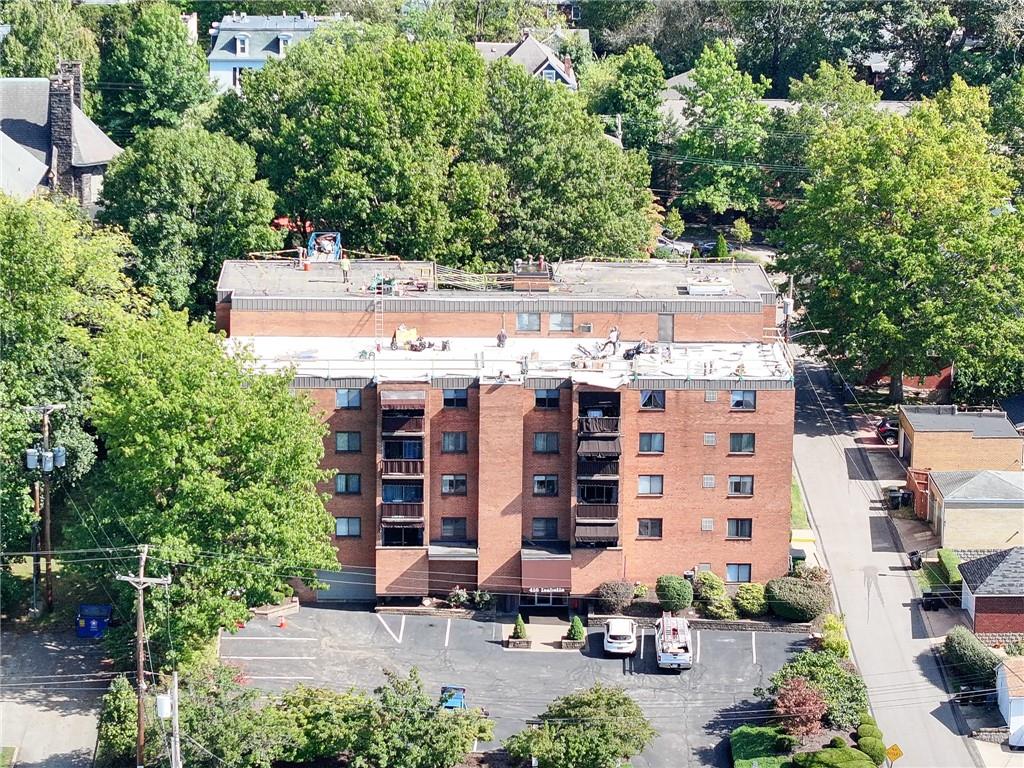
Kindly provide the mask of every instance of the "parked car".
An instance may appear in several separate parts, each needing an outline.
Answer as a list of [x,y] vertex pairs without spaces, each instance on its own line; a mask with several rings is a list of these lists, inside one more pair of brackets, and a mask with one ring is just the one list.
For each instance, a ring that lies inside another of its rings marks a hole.
[[880,421],[876,427],[876,433],[885,445],[894,446],[898,444],[899,426],[899,421],[895,418],[885,418]]
[[[712,255],[717,245],[717,239],[715,240],[711,240],[703,241],[697,244],[697,248],[702,256],[708,256]],[[726,242],[726,246],[727,252],[731,253],[735,251],[735,246],[728,242]]]
[[622,655],[634,655],[637,650],[637,626],[635,621],[623,618],[616,618],[607,620],[604,627],[604,650],[607,654]]
[[690,254],[693,247],[691,243],[684,241],[674,240],[666,236],[658,236],[656,243],[658,248],[665,248],[674,252],[682,256],[686,256]]

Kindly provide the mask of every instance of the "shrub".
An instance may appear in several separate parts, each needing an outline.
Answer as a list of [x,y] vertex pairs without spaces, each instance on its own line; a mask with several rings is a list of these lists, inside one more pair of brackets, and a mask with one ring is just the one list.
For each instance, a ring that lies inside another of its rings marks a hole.
[[727,260],[730,255],[724,236],[722,234],[718,234],[712,254],[713,258],[720,260]]
[[999,663],[998,657],[969,630],[965,627],[957,626],[946,636],[943,647],[943,658],[953,669],[954,674],[979,685],[994,687],[995,681],[995,670]]
[[945,582],[950,588],[956,590],[960,589],[962,582],[962,578],[957,566],[962,562],[955,552],[949,549],[942,548],[938,550],[937,554],[941,572]]
[[567,639],[575,641],[582,641],[585,637],[586,633],[582,621],[578,615],[573,615],[567,634]]
[[745,760],[754,760],[789,751],[798,740],[784,733],[779,726],[763,726],[743,725],[732,731],[730,735],[730,747],[734,761]]
[[830,740],[829,745],[831,748],[840,749],[847,748],[849,747],[848,743],[841,737],[837,736]]
[[694,581],[694,595],[697,600],[703,602],[707,602],[717,597],[721,597],[727,594],[724,581],[711,571],[702,571],[696,574]]
[[521,615],[517,615],[511,637],[515,640],[523,640],[527,639],[527,632],[525,623]]
[[844,623],[841,618],[833,614],[826,614],[822,626],[822,636],[821,649],[833,653],[841,658],[849,658],[850,646],[844,631]]
[[805,563],[801,562],[796,567],[794,573],[795,577],[818,584],[829,584],[831,580],[828,570],[819,565],[809,566]]
[[702,604],[702,614],[707,618],[717,620],[733,620],[737,619],[736,609],[732,601],[728,595],[722,595]]
[[828,724],[837,729],[851,729],[858,720],[858,714],[866,709],[867,703],[866,689],[863,680],[853,672],[848,664],[830,653],[811,651],[805,651],[786,664],[770,678],[770,685],[767,691],[758,688],[755,693],[762,697],[776,697],[783,684],[788,680],[797,677],[803,678],[824,696],[827,707],[825,718]]
[[137,731],[137,696],[131,685],[124,676],[115,677],[102,700],[102,709],[99,722],[98,746],[96,762],[98,766],[119,765],[124,764],[130,756],[134,755]]
[[768,611],[768,606],[765,595],[765,586],[758,583],[748,583],[740,585],[734,598],[734,603],[739,614],[748,617],[759,617],[765,615]]
[[658,577],[655,588],[662,610],[673,612],[685,610],[693,603],[693,587],[686,579],[675,575],[664,575]]
[[1005,649],[1008,656],[1024,656],[1024,641],[1017,641],[1007,644]]
[[486,609],[491,607],[493,603],[493,597],[490,592],[483,590],[475,590],[470,597],[472,604],[479,609]]
[[877,723],[867,710],[863,710],[859,712],[857,718],[860,725],[871,725],[877,727]]
[[813,735],[821,730],[823,718],[828,707],[821,692],[810,686],[805,678],[795,677],[783,682],[776,696],[774,711],[779,717],[783,718],[786,729],[794,735],[803,736]]
[[814,752],[800,753],[793,756],[792,764],[796,768],[873,768],[873,764],[866,754],[845,745],[841,747],[828,748]]
[[458,608],[464,607],[469,603],[470,599],[468,591],[460,586],[456,586],[448,593],[447,601],[450,606]]
[[634,584],[633,595],[633,599],[640,599],[645,598],[649,591],[649,587],[645,584],[641,582],[637,582]]
[[856,733],[858,739],[865,738],[875,738],[882,741],[882,734],[879,728],[874,725],[865,723],[859,726]]
[[886,758],[886,749],[883,742],[880,738],[868,737],[858,739],[857,748],[868,756],[875,766],[881,766]]
[[632,602],[634,593],[634,583],[623,580],[603,582],[598,588],[598,596],[602,609],[607,613],[619,613]]
[[805,622],[813,620],[827,609],[831,602],[831,595],[826,585],[795,577],[785,577],[769,581],[766,587],[766,599],[772,611],[783,618]]

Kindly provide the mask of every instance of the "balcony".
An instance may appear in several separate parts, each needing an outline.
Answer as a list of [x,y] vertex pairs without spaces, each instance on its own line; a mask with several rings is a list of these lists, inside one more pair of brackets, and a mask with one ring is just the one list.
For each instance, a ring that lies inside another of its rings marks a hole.
[[422,527],[424,523],[424,502],[381,502],[381,522],[383,527]]
[[596,479],[613,479],[618,477],[619,473],[619,462],[616,460],[588,460],[580,457],[577,462],[577,477],[583,479],[583,478]]
[[383,459],[381,463],[381,472],[383,477],[422,477],[424,472],[424,461],[421,459]]
[[583,435],[597,435],[614,436],[619,434],[620,426],[620,418],[617,416],[592,416],[588,417],[582,416],[578,418],[578,434]]
[[425,418],[421,415],[389,414],[382,415],[382,434],[387,435],[423,435]]
[[599,523],[581,523],[578,519],[574,531],[574,536],[577,546],[603,547],[612,546],[618,546],[619,528],[617,521],[603,521]]
[[618,520],[618,505],[615,503],[605,504],[579,502],[576,507],[576,518],[577,524],[583,521],[592,521],[610,522]]

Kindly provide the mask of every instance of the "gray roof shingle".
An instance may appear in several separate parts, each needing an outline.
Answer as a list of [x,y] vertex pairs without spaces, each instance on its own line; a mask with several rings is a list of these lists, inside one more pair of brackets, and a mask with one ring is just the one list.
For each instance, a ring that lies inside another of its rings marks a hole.
[[1003,411],[965,412],[959,411],[953,406],[923,405],[925,406],[901,406],[901,410],[914,430],[923,432],[968,431],[978,438],[1020,437]]
[[978,502],[993,501],[1017,501],[1024,504],[1024,472],[982,470],[972,471],[954,471],[932,472],[929,476],[930,482],[934,483],[946,501],[955,500]]
[[529,74],[536,75],[548,66],[555,70],[560,78],[572,88],[577,87],[577,80],[574,71],[566,68],[564,63],[553,50],[528,33],[520,42],[510,43],[478,42],[474,45],[484,59],[489,63],[501,58],[508,58],[524,67]]
[[1024,547],[1013,547],[973,560],[959,564],[958,568],[964,581],[975,596],[1024,596]]
[[[264,61],[279,57],[280,51],[278,40],[283,35],[290,35],[290,44],[297,43],[309,37],[318,26],[325,20],[318,17],[245,15],[234,16],[228,15],[223,18],[212,32],[213,39],[211,49],[207,57],[209,61]],[[235,40],[240,35],[248,36],[249,43],[248,53],[244,55],[237,54]]]
[[0,132],[0,190],[13,197],[21,199],[31,197],[44,180],[47,173],[48,167],[15,141],[4,133]]

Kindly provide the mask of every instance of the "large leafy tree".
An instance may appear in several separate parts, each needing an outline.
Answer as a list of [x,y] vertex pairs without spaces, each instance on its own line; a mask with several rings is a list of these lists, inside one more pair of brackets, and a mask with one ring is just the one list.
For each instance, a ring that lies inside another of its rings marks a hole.
[[1024,343],[1024,260],[1021,217],[1007,202],[1014,186],[1005,159],[992,152],[987,129],[990,112],[986,90],[970,88],[957,78],[949,90],[915,108],[906,118],[867,110],[850,122],[834,121],[811,142],[806,159],[812,173],[805,187],[806,199],[788,210],[783,220],[781,269],[795,276],[806,311],[806,327],[829,330],[817,340],[849,370],[867,372],[884,366],[891,374],[891,399],[902,400],[902,374],[919,375],[934,372],[939,362],[951,362],[978,370],[1001,365],[1007,355]]
[[641,752],[657,734],[635,701],[621,688],[598,684],[590,689],[562,697],[552,702],[540,717],[541,726],[523,731],[506,741],[505,745],[512,756],[522,760],[537,757],[541,768],[617,768],[623,761]]
[[768,109],[759,103],[769,85],[763,79],[756,81],[738,68],[734,46],[717,41],[705,48],[693,71],[691,87],[684,89],[684,98],[688,101],[684,114],[686,122],[677,146],[684,201],[689,206],[703,206],[718,214],[730,209],[749,210],[757,206],[766,179],[762,167]]
[[586,68],[582,78],[581,89],[591,111],[610,119],[618,115],[622,121],[622,139],[624,146],[629,148],[648,149],[657,141],[664,125],[664,120],[660,112],[660,93],[665,87],[664,69],[652,50],[646,46],[633,46],[623,55],[613,55]]
[[11,30],[0,45],[0,77],[49,77],[56,72],[57,62],[61,60],[77,60],[83,62],[83,75],[88,82],[95,79],[99,62],[99,56],[95,38],[79,17],[71,0],[0,0],[0,22],[11,24]]
[[178,9],[162,1],[143,5],[127,31],[113,39],[110,53],[101,63],[100,80],[109,85],[104,94],[100,119],[104,127],[123,143],[145,128],[179,125],[186,110],[211,98],[212,88],[208,80],[207,65],[201,49],[190,41],[185,27],[181,22]]
[[[185,660],[200,653],[220,628],[248,618],[248,607],[277,601],[290,594],[289,577],[315,583],[315,570],[338,565],[330,540],[332,524],[316,485],[328,477],[320,468],[325,429],[306,398],[290,392],[291,373],[263,374],[242,350],[228,356],[222,339],[202,325],[190,325],[184,314],[164,311],[149,320],[118,323],[103,334],[90,354],[96,377],[88,416],[105,448],[106,459],[92,472],[82,493],[95,517],[95,528],[74,530],[75,539],[88,542],[97,529],[117,547],[143,542],[153,545],[151,568],[175,576],[168,594],[150,593],[147,616],[157,664],[175,650]],[[132,627],[113,632],[112,647],[121,649]],[[135,590],[119,590],[116,597],[129,611]]]
[[177,129],[161,128],[145,132],[110,166],[104,181],[102,220],[122,227],[131,237],[139,252],[131,271],[138,284],[152,287],[156,298],[175,308],[187,307],[197,315],[212,309],[214,288],[223,260],[242,257],[248,252],[280,248],[281,235],[270,228],[275,198],[265,181],[256,181],[255,155],[251,149],[222,134],[211,133],[199,127],[190,126]]

